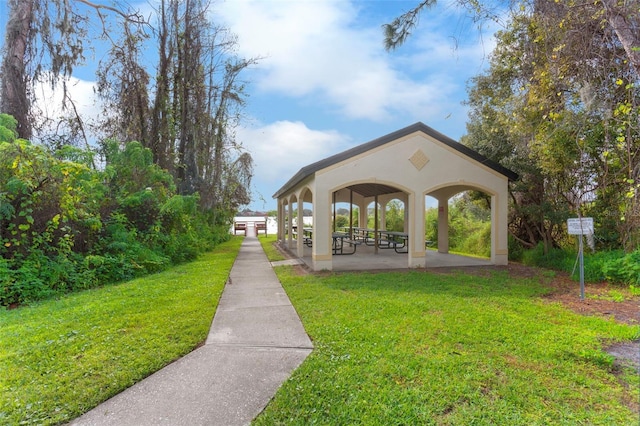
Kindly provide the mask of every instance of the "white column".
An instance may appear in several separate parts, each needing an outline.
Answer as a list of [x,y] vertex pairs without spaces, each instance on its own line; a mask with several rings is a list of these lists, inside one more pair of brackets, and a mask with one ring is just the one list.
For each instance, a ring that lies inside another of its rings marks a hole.
[[303,204],[299,197],[298,199],[297,208],[298,212],[297,219],[297,256],[300,258],[304,257],[304,219]]
[[277,218],[276,216],[277,224],[277,240],[281,242],[283,241],[284,237],[284,212],[283,205],[280,199],[278,199],[277,202]]
[[330,191],[324,188],[316,188],[316,190],[313,207],[313,238],[312,253],[313,267],[314,271],[328,270],[332,270],[332,255],[331,246],[332,242],[331,219],[332,215],[331,206],[332,204]]
[[293,221],[293,212],[291,198],[289,198],[287,206],[287,233],[288,231],[287,240],[287,246],[286,244],[287,249],[292,250],[293,248],[293,241],[292,243],[293,235],[292,231]]
[[504,188],[498,195],[491,196],[491,260],[494,265],[508,265],[508,189],[506,184]]
[[438,198],[438,253],[449,253],[448,224],[448,199],[443,197],[444,198]]
[[405,229],[409,236],[408,259],[408,268],[420,268],[426,266],[425,247],[425,231],[424,227],[425,219],[425,199],[424,195],[409,194],[408,200],[405,204]]

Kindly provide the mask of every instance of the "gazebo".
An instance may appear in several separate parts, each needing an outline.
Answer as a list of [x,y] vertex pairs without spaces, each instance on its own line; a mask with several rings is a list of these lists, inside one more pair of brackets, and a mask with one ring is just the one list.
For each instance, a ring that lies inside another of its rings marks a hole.
[[[478,190],[491,197],[491,264],[504,265],[508,263],[507,229],[508,221],[508,182],[518,179],[517,174],[422,123],[418,122],[402,129],[303,167],[273,195],[278,205],[278,239],[301,259],[306,245],[312,247],[312,268],[317,271],[332,270],[335,242],[332,220],[336,203],[346,203],[359,209],[359,224],[366,223],[369,204],[375,202],[376,228],[384,229],[384,207],[390,201],[396,199],[404,203],[407,268],[425,267],[426,256],[425,233],[425,196],[432,196],[438,201],[438,253],[448,253],[448,202],[451,197],[466,190]],[[312,203],[313,218],[308,238],[302,238],[302,229],[296,230],[303,227],[303,203]]]

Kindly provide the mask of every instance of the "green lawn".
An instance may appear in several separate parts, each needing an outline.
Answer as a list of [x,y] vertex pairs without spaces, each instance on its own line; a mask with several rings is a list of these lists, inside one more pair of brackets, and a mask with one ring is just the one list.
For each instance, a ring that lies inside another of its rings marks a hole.
[[285,260],[285,256],[278,250],[275,248],[274,243],[278,238],[274,235],[270,236],[258,236],[259,240],[270,262]]
[[125,283],[79,293],[15,310],[0,310],[0,424],[58,424],[72,419],[194,349],[205,340],[221,293],[243,238],[234,238],[198,260],[161,273]]
[[262,415],[255,420],[256,425],[294,424],[298,425],[323,424],[411,425],[415,424],[540,425],[556,424],[637,425],[638,377],[631,370],[615,372],[612,357],[601,350],[605,343],[639,338],[640,328],[617,324],[610,320],[577,315],[558,305],[545,303],[539,296],[546,290],[539,279],[512,279],[502,272],[488,277],[418,272],[299,275],[290,267],[277,267],[276,271],[315,345],[314,352],[282,387]]
[[[611,358],[601,350],[604,343],[638,338],[640,328],[620,325],[608,320],[576,315],[557,305],[546,304],[538,296],[546,290],[539,280],[512,279],[503,273],[487,277],[417,272],[299,275],[290,267],[275,268],[315,345],[315,351],[290,378],[254,424],[365,424],[372,425],[429,424],[576,424],[637,425],[638,377],[629,371],[615,371]],[[54,424],[66,422],[195,348],[206,337],[220,295],[242,240],[235,238],[199,260],[150,277],[77,294],[12,311],[0,310],[0,424]],[[259,238],[267,246],[274,239]],[[269,257],[279,256],[269,248]]]

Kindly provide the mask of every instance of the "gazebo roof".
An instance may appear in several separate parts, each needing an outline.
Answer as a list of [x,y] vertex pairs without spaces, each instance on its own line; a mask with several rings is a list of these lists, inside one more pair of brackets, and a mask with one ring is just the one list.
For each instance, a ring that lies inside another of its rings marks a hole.
[[[303,167],[273,195],[273,198],[277,198],[297,185],[303,180],[321,170],[338,163],[416,132],[421,132],[452,148],[470,158],[484,165],[505,176],[511,181],[518,180],[518,174],[485,157],[481,154],[420,122],[414,124],[381,137],[339,153]],[[378,192],[375,188],[371,190]]]

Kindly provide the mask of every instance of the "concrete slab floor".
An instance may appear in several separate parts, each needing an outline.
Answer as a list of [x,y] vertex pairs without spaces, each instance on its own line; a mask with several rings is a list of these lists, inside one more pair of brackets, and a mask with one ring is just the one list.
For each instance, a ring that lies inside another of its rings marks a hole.
[[[363,245],[359,245],[353,255],[332,255],[333,271],[364,271],[398,269],[408,269],[407,262],[407,255],[398,253],[391,249],[379,249],[376,255],[374,251],[374,247]],[[478,266],[491,266],[491,260],[484,258],[479,258],[454,254],[446,254],[431,250],[427,250],[425,268]],[[295,258],[298,262],[301,261],[313,270],[312,248],[304,246],[304,257],[300,259]],[[287,250],[290,256],[295,256],[295,250]]]

